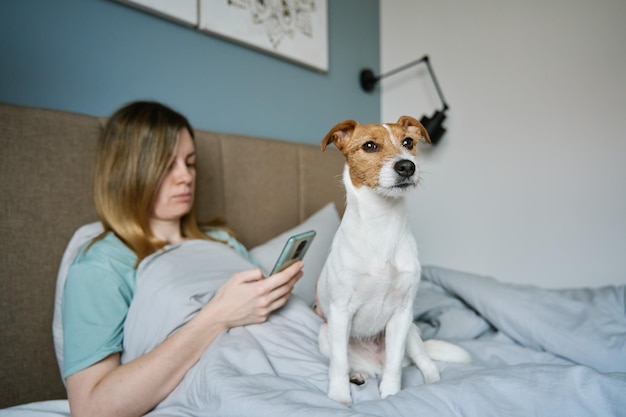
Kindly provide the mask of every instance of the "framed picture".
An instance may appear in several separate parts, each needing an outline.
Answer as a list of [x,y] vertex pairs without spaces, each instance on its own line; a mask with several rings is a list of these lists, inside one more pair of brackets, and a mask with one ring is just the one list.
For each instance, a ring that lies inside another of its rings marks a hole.
[[328,52],[328,29],[327,0],[199,0],[199,29],[295,62],[320,71],[327,71],[329,63]]
[[198,0],[118,0],[114,0],[126,4],[177,22],[188,26],[197,27],[198,23]]
[[328,49],[328,21],[327,0],[113,0],[160,16],[200,30],[286,59],[323,72],[328,71],[329,64]]

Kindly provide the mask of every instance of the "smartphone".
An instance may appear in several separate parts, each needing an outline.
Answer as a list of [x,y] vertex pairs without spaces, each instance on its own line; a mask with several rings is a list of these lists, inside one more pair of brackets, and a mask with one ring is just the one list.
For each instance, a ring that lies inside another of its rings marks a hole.
[[293,236],[288,239],[275,265],[270,274],[271,275],[278,273],[297,261],[302,259],[309,248],[316,234],[315,230],[311,230]]

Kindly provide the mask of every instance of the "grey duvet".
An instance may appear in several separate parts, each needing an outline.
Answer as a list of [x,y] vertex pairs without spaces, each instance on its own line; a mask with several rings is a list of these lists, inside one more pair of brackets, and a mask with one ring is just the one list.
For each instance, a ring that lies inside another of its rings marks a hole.
[[[188,373],[181,385],[149,415],[154,416],[407,416],[614,416],[626,416],[626,287],[567,290],[551,290],[502,283],[490,278],[433,267],[425,267],[414,309],[414,316],[425,338],[437,338],[455,342],[467,349],[473,357],[473,364],[438,363],[442,377],[440,382],[424,385],[421,373],[413,366],[404,369],[402,392],[381,401],[374,378],[361,386],[352,385],[353,405],[348,408],[327,398],[327,361],[318,351],[317,334],[321,321],[305,303],[295,297],[264,324],[235,328],[221,335]],[[130,360],[155,346],[196,313],[212,296],[217,287],[233,272],[249,266],[231,250],[210,242],[189,242],[151,258],[142,264],[138,273],[137,291],[128,319],[125,360]]]

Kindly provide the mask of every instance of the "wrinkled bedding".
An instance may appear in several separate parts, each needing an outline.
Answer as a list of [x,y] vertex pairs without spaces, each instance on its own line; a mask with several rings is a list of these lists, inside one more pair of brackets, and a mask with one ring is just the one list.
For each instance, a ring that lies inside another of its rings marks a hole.
[[[318,351],[317,334],[321,321],[306,304],[295,298],[266,323],[232,329],[217,339],[176,390],[150,416],[183,415],[206,416],[366,415],[387,416],[446,415],[480,416],[495,415],[618,415],[626,410],[626,287],[558,291],[502,284],[492,279],[436,268],[424,268],[423,279],[413,312],[425,338],[439,338],[456,342],[469,350],[475,360],[471,365],[439,363],[443,379],[438,383],[425,386],[420,372],[414,367],[405,368],[402,393],[384,400],[379,399],[376,379],[360,387],[352,385],[354,404],[348,408],[327,398],[327,361]],[[247,267],[243,261],[226,248],[210,242],[189,242],[185,245],[149,259],[138,271],[137,293],[127,320],[133,324],[127,329],[125,360],[131,360],[159,343],[199,309],[232,272]],[[206,265],[212,265],[208,275]]]
[[[149,416],[411,416],[589,416],[623,416],[626,408],[626,286],[591,289],[553,290],[506,284],[490,278],[434,267],[425,267],[413,314],[424,337],[448,340],[463,346],[473,357],[473,364],[438,363],[442,381],[424,385],[421,374],[413,365],[404,369],[402,391],[381,401],[376,380],[370,380],[361,386],[352,385],[353,405],[348,407],[327,399],[327,360],[318,352],[317,333],[321,321],[303,301],[295,297],[264,324],[234,328],[218,337],[180,384]],[[253,267],[226,247],[213,242],[190,241],[149,257],[139,266],[136,294],[127,319],[123,361],[129,361],[152,349],[192,317],[212,296],[221,283],[235,271]]]

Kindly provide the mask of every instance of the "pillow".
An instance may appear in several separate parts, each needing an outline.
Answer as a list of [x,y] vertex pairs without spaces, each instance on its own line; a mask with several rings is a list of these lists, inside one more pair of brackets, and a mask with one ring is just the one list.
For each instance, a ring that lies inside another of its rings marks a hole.
[[269,274],[288,238],[296,234],[310,230],[315,230],[317,234],[304,258],[304,275],[295,286],[293,292],[309,305],[314,303],[315,288],[317,280],[325,263],[333,238],[340,224],[339,216],[333,203],[329,203],[302,223],[263,244],[253,248],[250,252],[251,256],[256,260],[265,274]]
[[62,258],[57,277],[52,328],[55,352],[61,374],[63,371],[63,338],[62,315],[62,300],[64,287],[69,269],[82,246],[89,241],[104,231],[103,227],[100,222],[95,222],[80,227],[74,234],[70,240]]

